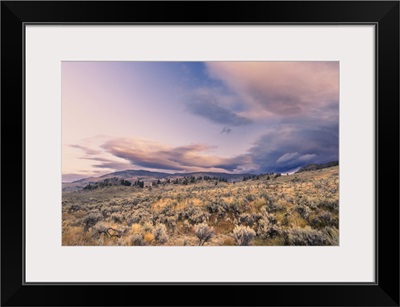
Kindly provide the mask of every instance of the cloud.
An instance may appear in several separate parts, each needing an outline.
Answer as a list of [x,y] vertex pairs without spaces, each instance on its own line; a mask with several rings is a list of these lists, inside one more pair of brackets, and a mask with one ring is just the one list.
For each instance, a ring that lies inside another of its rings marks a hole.
[[306,154],[301,156],[297,159],[300,161],[309,161],[317,157],[317,155],[315,154]]
[[[91,165],[94,167],[104,169],[121,170],[125,170],[130,168],[132,164],[128,163],[124,163],[118,162],[111,160],[103,159],[102,158],[101,163]],[[99,161],[99,159],[98,159],[92,159],[90,160]]]
[[296,116],[310,113],[313,109],[318,108],[320,114],[324,112],[329,112],[329,108],[323,109],[329,104],[335,103],[338,108],[339,90],[339,62],[208,62],[207,66],[210,76],[221,81],[237,94],[248,107],[248,111],[246,114],[255,118],[276,116]]
[[201,88],[196,90],[193,94],[189,95],[186,107],[189,112],[195,115],[200,116],[212,122],[219,124],[233,126],[239,126],[251,124],[251,120],[238,114],[233,110],[236,103],[234,97],[222,93],[219,90],[210,88],[210,89]]
[[[339,85],[339,62],[206,62],[206,72],[213,80],[207,80],[209,88],[200,82],[182,93],[183,100],[187,111],[212,123],[220,125],[217,131],[221,134],[230,134],[234,128],[239,147],[245,140],[253,139],[259,136],[257,140],[247,147],[247,152],[241,155],[229,157],[219,157],[212,154],[212,147],[205,144],[193,144],[181,146],[170,146],[148,141],[127,139],[115,139],[101,142],[102,147],[93,149],[78,145],[71,146],[85,151],[84,159],[92,160],[97,169],[125,169],[129,167],[176,171],[218,170],[234,172],[252,169],[258,172],[285,172],[310,163],[320,163],[338,159]],[[231,137],[224,138],[220,135],[220,139],[230,146]],[[207,138],[210,143],[216,140]]]
[[228,158],[224,158],[208,154],[206,153],[214,147],[204,144],[193,144],[184,146],[172,147],[153,142],[141,140],[129,139],[116,139],[101,145],[106,151],[116,157],[124,159],[128,161],[133,165],[137,167],[152,169],[171,171],[225,171],[232,172],[240,170],[247,165],[251,165],[251,157],[246,155],[241,155]]
[[256,141],[248,153],[251,157],[252,161],[257,167],[260,172],[286,172],[310,163],[321,163],[336,160],[338,160],[338,125],[324,126],[312,128],[308,127],[300,129],[298,125],[294,126],[289,125],[285,126],[272,128]]
[[226,133],[227,134],[231,133],[232,129],[227,127],[225,127],[221,130],[221,134]]
[[315,154],[308,154],[300,155],[300,154],[296,152],[294,153],[286,153],[284,154],[277,160],[276,161],[277,164],[282,163],[286,163],[289,161],[293,161],[306,162],[311,160],[317,157],[317,155]]
[[[251,171],[259,173],[274,172],[286,172],[310,163],[320,163],[338,160],[338,125],[312,128],[297,129],[300,127],[288,125],[284,127],[274,127],[270,129],[254,143],[247,153],[230,157],[220,157],[210,154],[214,147],[206,144],[193,144],[174,147],[150,141],[134,139],[115,139],[107,142],[101,146],[105,151],[116,158],[123,159],[136,168],[141,168],[174,172],[217,171],[233,172],[237,173]],[[99,167],[107,166],[112,167],[118,167],[110,162],[104,161]]]
[[281,163],[286,162],[292,160],[300,155],[296,152],[297,153],[286,153],[281,156],[277,161],[276,159],[276,163]]
[[209,76],[223,83],[242,105],[235,105],[236,114],[252,121],[263,133],[247,152],[259,172],[286,172],[310,163],[320,163],[334,160],[338,160],[339,128],[339,62],[210,62],[206,63]]
[[238,115],[226,108],[225,108],[214,102],[202,100],[199,100],[188,103],[187,106],[188,110],[193,114],[203,117],[214,123],[234,126],[238,126],[250,124],[252,121],[244,117]]
[[[109,158],[105,158],[106,154],[104,150],[100,149],[96,149],[89,146],[89,145],[85,146],[79,145],[74,144],[69,146],[75,148],[82,150],[85,154],[85,155],[78,158],[81,159],[93,161],[92,167],[103,169],[120,170],[124,170],[130,167],[131,164],[121,160],[117,161],[112,156]],[[86,173],[96,173],[96,171],[89,171],[82,170],[79,172]]]
[[[91,161],[94,169],[104,173],[108,170],[145,169],[172,172],[221,171],[237,173],[246,172],[264,173],[269,172],[286,172],[311,163],[320,163],[338,160],[338,124],[324,125],[310,125],[306,122],[301,125],[298,121],[264,128],[265,132],[252,145],[244,154],[228,157],[221,157],[211,154],[215,147],[205,144],[192,144],[180,146],[171,146],[146,140],[125,138],[110,139],[103,142],[94,149],[78,146],[86,154],[79,158]],[[224,127],[220,133],[229,133],[231,128]],[[90,151],[102,153],[98,155],[86,155]]]
[[70,145],[70,147],[79,149],[83,150],[86,154],[91,156],[100,154],[101,152],[101,151],[89,148],[90,147],[78,145],[76,144],[72,144],[74,145]]

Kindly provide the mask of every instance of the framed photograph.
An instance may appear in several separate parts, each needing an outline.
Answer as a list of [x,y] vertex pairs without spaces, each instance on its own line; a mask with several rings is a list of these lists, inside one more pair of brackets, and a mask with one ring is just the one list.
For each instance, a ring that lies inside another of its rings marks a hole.
[[197,2],[57,2],[1,2],[2,177],[1,198],[1,304],[5,306],[98,306],[153,305],[256,306],[399,306],[399,1]]

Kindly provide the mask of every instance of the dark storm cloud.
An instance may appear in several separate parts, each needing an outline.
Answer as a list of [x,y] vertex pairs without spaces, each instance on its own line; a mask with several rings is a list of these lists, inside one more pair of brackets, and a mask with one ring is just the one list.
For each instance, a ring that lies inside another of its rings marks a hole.
[[321,163],[336,160],[338,160],[338,125],[325,126],[310,128],[299,129],[298,124],[296,127],[292,126],[281,127],[280,129],[270,131],[259,139],[250,150],[249,153],[254,163],[259,166],[259,172],[286,172],[311,163]]
[[238,126],[250,124],[252,121],[247,118],[240,116],[228,109],[212,101],[202,100],[197,100],[187,104],[187,108],[191,113],[205,118],[212,122],[223,125]]

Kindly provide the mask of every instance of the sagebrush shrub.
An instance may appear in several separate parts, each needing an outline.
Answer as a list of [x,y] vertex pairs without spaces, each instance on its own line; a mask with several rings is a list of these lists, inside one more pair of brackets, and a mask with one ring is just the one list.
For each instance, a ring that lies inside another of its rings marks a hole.
[[274,202],[270,201],[270,202],[267,206],[267,208],[266,206],[267,211],[273,213],[271,212],[284,211],[286,209],[285,206],[282,205],[277,203],[278,202]]
[[320,207],[324,207],[329,210],[333,212],[338,212],[339,208],[339,206],[338,201],[328,200],[323,200],[319,205]]
[[122,208],[118,205],[113,205],[109,208],[109,212],[111,213],[120,212]]
[[165,223],[170,229],[174,230],[176,225],[177,219],[175,216],[168,216],[166,219]]
[[153,230],[153,223],[149,222],[145,222],[147,223],[144,223],[143,228],[142,226],[143,231],[147,233],[151,233]]
[[152,222],[153,218],[153,214],[150,212],[149,208],[145,208],[139,207],[131,214],[129,221],[128,219],[128,224],[132,224],[139,223],[144,224],[147,222]]
[[252,225],[254,222],[254,221],[251,214],[247,213],[243,213],[239,215],[239,222],[243,224],[244,223],[248,225]]
[[163,244],[167,242],[169,238],[166,226],[163,224],[157,224],[154,228],[153,232],[154,238],[157,243]]
[[339,231],[337,228],[331,227],[325,227],[322,231],[325,235],[325,240],[326,238],[327,245],[339,245]]
[[271,226],[267,218],[263,218],[258,221],[257,230],[257,232],[256,232],[258,236],[264,239],[268,238],[269,236],[269,230]]
[[124,219],[123,215],[119,213],[113,213],[111,216],[111,220],[116,223],[122,223]]
[[206,207],[209,213],[217,213],[218,218],[222,218],[225,216],[227,209],[228,206],[224,203],[218,202],[210,202]]
[[84,226],[84,230],[85,232],[89,230],[89,228],[93,227],[98,221],[102,220],[103,216],[102,214],[98,213],[90,213],[82,219],[82,222]]
[[146,245],[143,234],[137,233],[130,236],[130,241],[131,245],[136,246],[142,246]]
[[203,245],[211,239],[214,234],[214,230],[213,227],[209,227],[206,223],[202,223],[194,226],[194,229],[196,237],[199,239],[199,246],[201,246]]
[[67,212],[72,213],[72,212],[76,212],[80,210],[80,206],[78,205],[69,205],[67,208]]
[[193,224],[203,223],[204,222],[208,221],[209,217],[209,213],[204,211],[199,207],[195,207],[191,205],[187,207],[184,212],[184,216]]
[[100,235],[103,234],[107,235],[107,232],[108,228],[103,222],[99,222],[94,226],[92,228],[92,237],[98,236],[102,236]]
[[300,205],[295,206],[294,210],[300,214],[300,216],[306,220],[308,220],[309,217],[312,212],[312,210],[307,206],[302,204]]
[[328,226],[332,226],[337,227],[338,225],[338,220],[332,216],[332,214],[326,211],[319,213],[316,217],[311,220],[310,223],[313,227],[320,228],[321,228]]
[[227,211],[236,214],[240,214],[248,210],[249,210],[249,206],[246,204],[245,203],[241,204],[237,202],[234,202],[227,204]]
[[313,229],[308,226],[304,228],[299,228],[297,227],[286,229],[283,234],[285,245],[308,246],[314,246],[329,245],[329,242],[323,232]]
[[233,237],[235,241],[236,245],[245,246],[249,245],[255,236],[256,234],[254,231],[254,230],[247,226],[236,226],[233,231]]
[[269,215],[265,215],[257,222],[256,229],[257,236],[258,236],[263,239],[273,238],[278,235],[280,235],[282,231],[281,227],[276,224],[276,220],[274,216],[271,214],[267,214]]

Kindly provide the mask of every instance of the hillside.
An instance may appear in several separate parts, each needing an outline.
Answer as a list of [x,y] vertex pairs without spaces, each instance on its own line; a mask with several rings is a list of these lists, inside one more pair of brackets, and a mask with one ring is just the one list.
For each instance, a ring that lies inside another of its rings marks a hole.
[[[71,182],[62,182],[62,191],[74,191],[82,189],[90,184],[92,185],[104,183],[108,183],[110,180],[116,183],[122,180],[128,181],[132,183],[136,181],[141,181],[148,185],[155,181],[162,180],[162,181],[171,180],[194,177],[196,178],[200,177],[204,178],[205,177],[223,179],[227,181],[241,181],[245,177],[254,176],[251,174],[233,174],[218,172],[201,172],[179,173],[169,174],[171,173],[156,172],[141,170],[126,170],[122,171],[119,171],[103,175],[99,177],[90,177]],[[111,184],[115,186],[119,184]]]
[[329,162],[321,164],[309,164],[299,169],[296,173],[299,173],[309,171],[313,171],[317,170],[331,167],[336,166],[340,163],[337,161],[332,161],[330,162]]
[[64,191],[62,195],[62,245],[166,245],[170,246],[199,245],[319,245],[339,245],[339,170],[338,165],[318,170],[303,172],[285,176],[254,176],[245,181],[229,182],[214,180],[201,180],[185,184],[172,182],[141,188],[137,186],[111,186],[107,188],[90,189],[75,191]]

